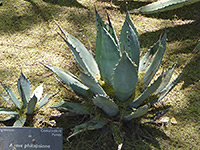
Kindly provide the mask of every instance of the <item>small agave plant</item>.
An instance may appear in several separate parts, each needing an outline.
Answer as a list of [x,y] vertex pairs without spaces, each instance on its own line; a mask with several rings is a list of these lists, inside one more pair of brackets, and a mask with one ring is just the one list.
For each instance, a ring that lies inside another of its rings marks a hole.
[[27,119],[27,116],[34,114],[34,111],[38,110],[44,106],[49,102],[49,98],[50,94],[48,94],[42,98],[43,90],[43,84],[42,84],[35,89],[32,95],[33,96],[30,96],[31,92],[31,85],[29,81],[24,75],[25,74],[21,73],[20,77],[17,82],[18,91],[22,102],[19,101],[12,90],[6,85],[2,83],[1,84],[4,89],[5,89],[6,93],[2,94],[1,95],[1,96],[7,103],[8,104],[12,106],[14,103],[15,107],[6,108],[4,107],[0,107],[0,114],[3,119],[0,120],[3,121],[8,121],[14,119],[15,119],[13,126],[16,126],[23,127]]
[[[140,44],[138,38],[138,33],[131,20],[128,11],[126,14],[126,18],[121,31],[120,38],[118,39],[108,15],[108,23],[104,23],[96,10],[96,14],[97,34],[95,59],[93,56],[84,46],[79,40],[65,31],[58,25],[61,32],[61,36],[70,48],[75,60],[80,68],[80,79],[68,71],[66,72],[57,67],[54,67],[48,64],[42,64],[47,68],[55,73],[64,83],[72,88],[76,92],[88,98],[81,103],[76,103],[68,101],[61,101],[58,105],[51,107],[81,114],[90,115],[90,120],[82,124],[75,126],[73,132],[69,137],[69,138],[77,134],[86,130],[92,130],[101,128],[105,125],[111,126],[114,136],[120,135],[120,127],[125,123],[140,117],[148,113],[149,109],[154,106],[153,104],[160,101],[169,93],[179,80],[179,78],[175,79],[173,82],[169,83],[173,73],[176,63],[170,67],[158,77],[155,79],[154,77],[161,63],[166,47],[166,34],[163,35],[148,51],[140,61]],[[116,138],[118,144],[122,144],[121,138]]]

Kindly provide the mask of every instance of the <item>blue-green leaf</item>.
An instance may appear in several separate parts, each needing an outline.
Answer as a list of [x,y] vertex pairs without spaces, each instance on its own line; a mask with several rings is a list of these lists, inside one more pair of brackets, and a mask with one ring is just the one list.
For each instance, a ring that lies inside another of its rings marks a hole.
[[135,27],[131,19],[128,11],[126,13],[125,23],[126,21],[131,27],[134,31],[136,34],[138,38],[139,36],[139,35],[136,28]]
[[96,22],[97,30],[100,28],[102,28],[102,27],[106,28],[106,25],[100,16],[97,10],[95,9],[96,18]]
[[139,66],[139,72],[146,72],[153,59],[156,52],[158,51],[160,43],[160,38],[148,51],[140,61]]
[[18,115],[18,112],[13,111],[9,109],[4,108],[0,108],[0,114],[14,115]]
[[114,94],[117,99],[121,101],[125,101],[132,96],[133,93],[136,87],[137,81],[138,81],[137,68],[133,63],[128,56],[126,52],[125,51],[122,55],[122,57],[114,72],[113,83]]
[[137,109],[135,110],[137,111],[135,111],[130,114],[126,116],[125,115],[123,119],[126,121],[129,121],[133,119],[138,118],[144,115],[148,112],[149,106],[147,105],[143,105],[145,106],[142,106]]
[[34,95],[30,100],[28,104],[27,110],[27,114],[32,114],[34,111],[37,101],[37,97]]
[[21,102],[20,104],[20,102],[14,94],[12,90],[7,86],[3,84],[1,84],[2,86],[5,90],[11,99],[12,101],[16,106],[16,107],[20,109]]
[[23,107],[26,108],[27,106],[27,102],[29,101],[31,92],[31,87],[30,82],[25,76],[21,71],[21,74],[19,80],[18,78],[17,85],[19,94],[21,99],[23,103]]
[[108,24],[108,31],[113,38],[116,44],[119,45],[119,40],[118,39],[115,31],[112,23],[108,14],[107,12]]
[[60,30],[63,34],[65,37],[65,38],[63,37],[64,40],[71,49],[73,55],[78,65],[85,71],[91,75],[95,78],[99,78],[100,77],[100,73],[98,67],[98,66],[94,58],[79,40],[65,31],[59,26],[58,26]]
[[154,92],[155,92],[160,85],[162,81],[162,76],[163,78],[162,74],[156,81],[155,80],[153,84],[152,84],[147,88],[146,89],[141,95],[130,103],[130,107],[132,108],[136,108],[142,104],[144,100],[145,100]]
[[96,41],[95,56],[96,61],[99,67],[100,65],[100,60],[102,52],[102,30],[101,32],[102,28],[102,27],[106,28],[106,26],[104,22],[100,16],[99,15],[97,11],[98,10],[95,10],[96,14],[96,22],[97,32]]
[[20,118],[16,120],[13,126],[14,127],[23,127],[26,121],[26,118]]
[[151,3],[147,5],[141,7],[137,9],[133,9],[135,10],[131,11],[131,13],[142,14],[150,14],[162,12],[171,10],[175,9],[188,5],[192,4],[196,2],[200,1],[200,0],[158,0],[158,1]]
[[89,115],[90,113],[90,109],[89,107],[85,105],[80,103],[76,103],[70,102],[61,101],[60,103],[56,105],[51,107],[52,108],[61,109],[59,110],[68,111],[74,112],[76,113]]
[[178,76],[175,80],[162,90],[163,91],[159,93],[160,95],[160,97],[152,102],[150,103],[153,104],[162,100],[175,86],[178,82],[182,76],[183,72],[180,76],[179,74],[179,78]]
[[71,134],[68,138],[68,139],[78,134],[87,130],[92,130],[99,129],[103,127],[105,127],[103,126],[107,124],[106,123],[102,121],[92,120],[91,120],[87,122],[76,126],[75,127],[73,130],[72,136]]
[[111,85],[112,85],[112,80],[115,66],[116,66],[119,61],[120,57],[120,52],[117,45],[116,44],[113,38],[106,30],[107,29],[102,28],[102,36],[101,45],[100,45],[102,49],[101,50],[100,64],[99,68],[100,67],[101,76],[102,76],[105,82]]
[[116,116],[119,112],[119,110],[117,106],[114,101],[112,101],[109,97],[101,95],[97,95],[94,99],[93,97],[93,101],[95,105],[104,111],[107,115],[111,117]]
[[39,109],[46,105],[49,101],[49,96],[53,94],[49,93],[48,94],[44,96],[40,101],[39,99],[38,105],[38,109]]
[[135,31],[132,27],[129,22],[125,20],[124,24],[121,31],[120,38],[120,48],[123,53],[124,49],[128,54],[131,59],[137,66],[137,68],[139,67],[140,51],[140,45],[137,33]]
[[0,94],[1,97],[10,105],[12,105],[13,104],[11,100],[10,99],[10,98],[7,94],[3,93],[4,94]]
[[162,38],[160,44],[159,42],[159,47],[152,62],[148,68],[144,76],[144,86],[147,87],[151,81],[158,69],[161,63],[166,47],[166,39],[167,35],[165,34]]
[[87,74],[81,72],[81,79],[84,84],[88,87],[89,87],[89,88],[95,95],[99,94],[106,95],[105,91],[104,90],[98,82],[98,81],[93,78],[92,76],[88,76]]
[[6,121],[16,118],[17,115],[18,117],[19,113],[14,111],[13,111],[9,109],[4,108],[0,108],[0,115],[6,115],[2,117],[4,118],[0,117],[0,121]]
[[89,96],[88,90],[89,88],[84,85],[76,78],[69,73],[64,72],[62,69],[55,67],[49,66],[51,65],[43,64],[44,66],[56,74],[65,84],[69,86],[76,92],[85,96]]
[[157,89],[154,94],[156,94],[161,93],[164,88],[166,88],[166,87],[170,81],[171,78],[175,68],[177,64],[178,63],[175,63],[170,67],[163,73],[162,72],[163,76],[163,77],[160,85]]

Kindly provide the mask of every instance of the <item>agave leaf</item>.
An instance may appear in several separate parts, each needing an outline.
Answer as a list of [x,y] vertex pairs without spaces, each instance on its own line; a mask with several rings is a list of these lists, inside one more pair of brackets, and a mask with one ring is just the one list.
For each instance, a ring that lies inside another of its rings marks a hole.
[[118,39],[115,31],[112,23],[108,14],[107,12],[108,24],[108,31],[113,38],[116,44],[119,45],[119,40]]
[[159,44],[159,48],[156,53],[154,58],[151,64],[148,68],[144,76],[144,86],[147,87],[151,81],[158,69],[161,63],[166,47],[166,33],[162,38],[160,43]]
[[32,114],[34,111],[37,101],[37,97],[34,95],[30,100],[28,104],[27,110],[27,114]]
[[96,43],[95,52],[95,59],[99,67],[100,66],[101,66],[100,62],[101,64],[100,60],[101,62],[102,49],[103,45],[102,44],[102,30],[101,32],[102,28],[101,27],[97,27],[98,30],[97,31]]
[[94,58],[84,46],[79,40],[65,31],[59,26],[58,26],[60,30],[63,34],[66,37],[64,38],[62,37],[67,44],[71,49],[73,55],[77,63],[82,69],[86,71],[95,78],[98,78],[100,74],[97,63],[96,62]]
[[160,43],[160,38],[148,51],[140,61],[139,66],[139,72],[146,72],[153,59],[156,52],[158,51]]
[[60,103],[56,105],[51,107],[52,108],[60,109],[61,110],[74,112],[80,114],[84,114],[89,115],[90,113],[90,108],[87,106],[83,104],[70,102],[61,101]]
[[97,33],[100,29],[100,28],[104,27],[110,34],[114,39],[117,45],[119,45],[119,43],[118,39],[116,35],[116,33],[114,29],[113,25],[107,12],[106,11],[107,14],[108,24],[105,24],[104,22],[98,13],[98,12],[95,8],[96,15],[96,19]]
[[96,18],[96,22],[97,30],[100,28],[102,28],[102,27],[106,28],[106,25],[100,16],[97,10],[95,9]]
[[18,115],[18,112],[13,111],[9,109],[4,108],[0,108],[0,114],[14,115]]
[[36,96],[38,101],[40,101],[41,97],[42,99],[43,89],[43,83],[37,87],[34,91],[31,97],[33,97],[35,95]]
[[102,27],[106,28],[106,26],[104,22],[100,16],[99,15],[96,9],[95,8],[96,16],[96,20],[97,32],[96,43],[95,54],[95,58],[98,65],[99,67],[100,65],[100,60],[102,52],[102,30],[101,32],[102,28]]
[[154,92],[155,92],[160,85],[162,81],[163,75],[159,76],[157,80],[147,88],[146,89],[141,95],[130,103],[130,107],[132,108],[136,108],[142,104],[144,100],[145,100]]
[[104,90],[98,82],[98,81],[95,80],[92,76],[88,76],[87,74],[81,72],[81,79],[84,84],[88,87],[89,87],[89,88],[95,95],[99,94],[106,95],[105,91]]
[[12,101],[10,101],[10,98],[7,94],[3,93],[4,94],[0,94],[1,97],[10,105],[12,105]]
[[78,134],[87,130],[93,130],[102,128],[105,124],[106,126],[106,123],[102,121],[92,120],[91,120],[87,122],[76,126],[75,127],[73,130],[73,132],[68,138],[68,139]]
[[23,103],[23,107],[25,108],[27,107],[27,103],[30,98],[31,91],[31,87],[30,82],[25,76],[21,71],[21,74],[19,80],[18,78],[17,85],[19,94],[21,99]]
[[128,54],[131,59],[137,66],[137,69],[139,65],[140,51],[140,45],[137,34],[132,27],[129,22],[125,20],[124,24],[121,31],[120,38],[120,48],[123,53],[124,49]]
[[126,13],[125,23],[126,21],[131,27],[134,31],[136,34],[138,38],[139,36],[139,35],[136,28],[135,27],[131,19],[128,11]]
[[123,101],[129,100],[127,99],[130,98],[134,91],[136,87],[137,81],[138,81],[137,68],[133,63],[128,56],[126,52],[125,51],[122,55],[122,57],[114,72],[113,83],[114,94],[118,100]]
[[175,9],[188,5],[189,5],[196,2],[200,1],[200,0],[161,0],[154,2],[147,5],[139,8],[132,11],[131,13],[134,13],[139,14],[137,13],[144,14],[150,14],[162,12]]
[[50,99],[49,98],[50,94],[51,95],[53,94],[49,93],[43,97],[38,103],[38,109],[42,108],[44,106],[48,103]]
[[170,67],[163,73],[163,77],[160,85],[157,89],[154,94],[158,94],[158,93],[162,92],[162,91],[168,84],[169,83],[175,68],[177,64],[178,63],[175,63]]
[[26,118],[20,118],[16,120],[13,126],[14,127],[23,127],[26,121]]
[[11,99],[11,100],[16,106],[16,107],[20,109],[21,102],[20,104],[20,102],[14,94],[12,90],[7,86],[3,84],[1,84],[2,86],[5,90]]
[[151,101],[151,105],[162,100],[175,86],[178,82],[182,76],[183,72],[180,76],[179,74],[179,77],[178,77],[171,83],[165,88],[161,91],[163,92],[158,93],[160,94],[160,97],[152,102]]
[[[119,52],[118,47],[115,42],[111,35],[105,30],[107,29],[102,28],[102,38],[100,47],[102,48],[101,51],[102,51],[100,59],[100,69],[101,75],[106,83],[112,85],[112,77],[114,69],[116,65],[119,61],[120,57],[120,50]],[[99,46],[98,44],[97,46]]]
[[95,105],[104,111],[107,115],[111,117],[116,116],[119,112],[119,110],[117,106],[114,101],[111,100],[108,96],[98,95],[94,98],[93,97],[93,101]]
[[69,86],[76,92],[81,94],[85,96],[89,96],[88,90],[89,88],[84,85],[80,82],[75,77],[70,74],[72,73],[67,73],[62,70],[62,69],[55,67],[49,66],[51,65],[43,64],[44,66],[56,74],[65,84]]
[[144,115],[148,112],[149,106],[148,105],[144,105],[144,106],[139,107],[137,110],[126,116],[125,115],[123,119],[126,121],[129,121],[133,119],[138,118]]

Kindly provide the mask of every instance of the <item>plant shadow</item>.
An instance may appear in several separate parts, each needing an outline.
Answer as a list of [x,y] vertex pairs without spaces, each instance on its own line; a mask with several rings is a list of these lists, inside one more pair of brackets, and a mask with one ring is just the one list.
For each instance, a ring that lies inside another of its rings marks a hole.
[[[200,69],[197,68],[200,68],[200,52],[196,52],[194,57],[187,63],[183,70],[183,72],[184,72],[182,77],[181,80],[181,81],[185,81],[184,82],[182,86],[182,89],[184,89],[191,85],[194,86],[199,84],[200,78],[199,73],[200,75]],[[199,89],[199,88],[198,86],[193,89],[196,90],[194,89]]]
[[[93,149],[102,150],[115,150],[117,149],[117,145],[114,140],[113,137],[111,129],[107,126],[104,127],[104,128],[92,131],[86,131],[82,133],[76,135],[72,137],[68,140],[67,139],[63,139],[64,147],[66,149],[93,150]],[[138,128],[132,128],[132,129],[126,126],[125,125],[123,129],[126,133],[126,134],[124,138],[124,143],[123,150],[127,150],[131,148],[137,150],[147,149],[151,149],[150,145],[157,149],[161,149],[160,146],[158,139],[166,140],[170,141],[170,139],[160,128],[150,125],[142,125]],[[52,119],[56,120],[57,124],[57,127],[63,128],[63,137],[68,137],[72,132],[73,127],[86,121],[89,119],[87,116],[69,116],[69,114],[64,114],[58,117],[53,117]]]
[[76,0],[44,0],[42,1],[46,2],[58,5],[62,6],[71,7],[86,8],[85,6],[80,3]]
[[106,6],[105,8],[104,6],[104,9],[113,10],[111,9],[116,9],[120,11],[121,12],[126,12],[128,8],[128,10],[130,10],[138,8],[145,5],[149,4],[149,2],[140,1],[126,0],[127,1],[112,0],[112,3],[111,0],[99,0],[97,1],[106,2],[110,3],[110,7]]
[[[26,0],[23,2],[16,2],[16,5],[22,5],[22,8],[18,8],[15,4],[8,1],[5,5],[1,6],[2,10],[0,10],[0,20],[2,20],[0,23],[0,31],[5,32],[12,34],[16,32],[21,32],[25,30],[29,29],[33,26],[38,24],[40,22],[45,22],[47,23],[52,20],[57,16],[58,16],[60,11],[61,11],[59,7],[52,4],[56,4],[64,7],[70,7],[83,8],[84,10],[88,10],[87,8],[79,3],[75,0],[71,1],[65,0],[66,3],[65,3],[61,1],[54,1],[48,0],[40,1]],[[71,12],[74,16],[77,15],[73,13],[75,11],[69,11],[70,14]]]
[[[175,62],[175,60],[179,59],[178,66],[179,67],[183,66],[181,65],[186,65],[183,70],[184,73],[180,81],[184,81],[184,84],[182,88],[185,88],[192,84],[199,81],[200,78],[199,73],[200,75],[200,70],[195,68],[199,68],[200,62],[200,56],[199,52],[194,53],[196,52],[193,51],[198,42],[198,40],[200,36],[200,24],[196,22],[192,23],[178,26],[161,29],[155,32],[147,32],[141,35],[140,38],[141,43],[141,47],[147,47],[147,45],[154,45],[152,44],[157,41],[155,41],[147,40],[152,38],[154,39],[158,39],[161,34],[167,32],[167,39],[168,39],[167,43],[175,42],[177,41],[181,41],[181,43],[174,46],[169,49],[165,50],[168,55],[164,55],[164,59],[168,61],[163,63]],[[185,54],[190,55],[191,55],[191,58],[187,57],[184,57]]]

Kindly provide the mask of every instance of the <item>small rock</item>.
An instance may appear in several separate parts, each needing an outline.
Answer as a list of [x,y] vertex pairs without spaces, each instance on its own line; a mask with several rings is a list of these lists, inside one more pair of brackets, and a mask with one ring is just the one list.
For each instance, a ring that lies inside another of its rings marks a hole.
[[159,119],[158,123],[160,123],[164,125],[167,125],[169,122],[170,118],[168,117],[163,117]]
[[177,122],[175,118],[173,116],[171,119],[171,123],[173,124],[177,124]]

